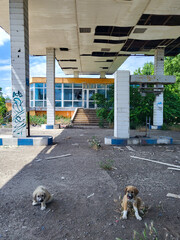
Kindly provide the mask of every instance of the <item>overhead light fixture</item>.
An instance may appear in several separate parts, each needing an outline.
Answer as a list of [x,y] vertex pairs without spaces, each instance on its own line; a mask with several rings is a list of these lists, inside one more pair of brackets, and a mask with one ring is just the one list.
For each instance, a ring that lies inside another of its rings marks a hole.
[[143,33],[148,29],[146,28],[134,28],[136,29],[132,32],[135,33]]
[[91,33],[91,28],[79,28],[79,32],[82,33]]

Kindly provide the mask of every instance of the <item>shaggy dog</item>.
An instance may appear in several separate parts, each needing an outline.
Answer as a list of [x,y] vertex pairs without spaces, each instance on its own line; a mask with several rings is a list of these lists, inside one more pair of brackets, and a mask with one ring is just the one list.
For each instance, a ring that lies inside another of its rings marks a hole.
[[44,186],[38,186],[33,193],[33,200],[32,205],[34,206],[40,204],[41,204],[41,210],[47,209],[46,208],[46,203],[48,203],[52,200],[52,196],[51,195]]

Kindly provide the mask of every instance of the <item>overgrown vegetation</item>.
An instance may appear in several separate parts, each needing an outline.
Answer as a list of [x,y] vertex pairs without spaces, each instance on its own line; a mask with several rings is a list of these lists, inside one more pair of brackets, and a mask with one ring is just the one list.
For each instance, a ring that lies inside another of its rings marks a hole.
[[[39,125],[48,123],[47,122],[47,116],[44,114],[40,116],[33,115],[35,116],[30,116],[30,124],[35,125]],[[56,123],[61,124],[70,124],[71,120],[71,119],[67,117],[67,118],[62,116],[58,116],[56,115],[55,117]]]
[[92,137],[92,138],[88,140],[88,141],[90,145],[93,149],[97,150],[101,148],[101,143],[99,139],[95,136]]
[[5,103],[5,99],[2,95],[2,88],[0,88],[0,124],[5,124],[6,123],[6,119],[5,119],[7,111],[7,109]]
[[[175,57],[166,57],[164,63],[164,71],[165,75],[172,75],[176,76],[176,83],[165,86],[164,93],[164,127],[168,125],[169,126],[176,125],[180,123],[180,54]],[[146,117],[151,118],[151,123],[152,125],[153,113],[153,103],[155,98],[154,94],[150,93],[146,94],[146,96],[142,97],[138,90],[138,86],[130,86],[130,125],[131,129],[135,129],[140,126],[144,126],[146,122]],[[111,125],[114,121],[114,91],[113,86],[109,91],[109,98],[105,98],[102,94],[94,94],[94,99],[98,107],[97,112],[97,116],[99,119],[99,123],[102,128],[107,121]],[[154,75],[154,66],[152,62],[144,64],[143,69],[139,68],[133,73],[136,75]]]
[[114,161],[111,159],[107,159],[105,160],[100,162],[99,164],[102,169],[107,170],[112,170],[113,168]]
[[98,93],[93,96],[94,99],[97,104],[97,107],[96,114],[99,119],[99,126],[103,128],[106,123],[112,124],[114,121],[114,88],[113,84],[110,88],[110,90],[108,92],[108,98],[105,98],[105,96],[101,94]]
[[57,124],[65,124],[66,125],[71,123],[71,118],[69,117],[60,116],[56,115],[55,118]]
[[47,119],[46,115],[39,116],[33,115],[35,116],[30,116],[30,124],[33,125],[37,125],[46,124],[47,120]]
[[[138,233],[137,231],[134,231],[133,238],[133,240],[158,240],[158,235],[156,230],[153,224],[153,222],[151,222],[148,226],[145,222],[145,228],[142,233]],[[119,238],[116,238],[116,240],[122,240],[124,239]]]

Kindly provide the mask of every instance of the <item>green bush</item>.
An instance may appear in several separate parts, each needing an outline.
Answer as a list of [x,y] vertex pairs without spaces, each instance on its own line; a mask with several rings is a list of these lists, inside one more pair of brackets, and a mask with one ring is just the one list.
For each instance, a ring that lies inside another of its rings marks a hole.
[[179,92],[173,91],[171,86],[166,86],[164,92],[164,123],[171,125],[180,123],[180,94]]
[[6,115],[7,111],[7,109],[5,103],[5,98],[2,96],[0,96],[0,124],[2,124],[6,123],[5,119],[4,119]]
[[47,119],[46,115],[39,116],[33,115],[35,116],[30,116],[30,124],[35,125],[37,125],[46,124],[47,120],[45,119]]
[[106,98],[103,94],[96,93],[98,94],[94,94],[93,98],[98,107],[96,110],[96,114],[99,119],[99,125],[100,127],[104,127],[105,123],[109,123],[110,124],[114,122],[114,111],[113,107],[114,103],[114,86],[111,86],[110,90],[108,92],[108,96],[110,97]]

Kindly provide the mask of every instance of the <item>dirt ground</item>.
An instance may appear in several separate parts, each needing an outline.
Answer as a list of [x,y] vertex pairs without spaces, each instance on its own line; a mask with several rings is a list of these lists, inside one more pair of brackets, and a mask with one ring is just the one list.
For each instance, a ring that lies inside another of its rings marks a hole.
[[[39,240],[43,239],[52,240],[70,240],[74,239],[99,240],[114,240],[118,239],[125,240],[133,240],[133,230],[141,233],[145,228],[145,222],[149,225],[152,221],[158,234],[158,240],[180,239],[180,199],[165,196],[169,193],[180,194],[180,171],[168,169],[168,166],[162,165],[155,163],[143,161],[132,156],[150,159],[171,164],[180,165],[180,145],[158,146],[132,146],[132,150],[124,146],[120,147],[116,147],[104,145],[104,136],[113,136],[113,130],[109,129],[76,129],[54,130],[41,130],[37,128],[32,128],[32,135],[54,135],[54,145],[45,147],[26,146],[22,147],[0,147],[0,239],[7,240]],[[118,200],[120,195],[123,196],[125,186],[132,184],[136,186],[139,190],[139,195],[149,208],[142,221],[137,221],[134,216],[129,216],[127,221],[120,219],[120,213],[115,200]],[[54,200],[47,205],[47,209],[42,211],[39,206],[32,206],[32,193],[38,185],[45,185],[54,196]],[[98,151],[91,148],[88,142],[94,136],[101,141],[101,147]],[[176,139],[180,139],[180,133],[174,132],[154,131],[153,134],[160,135],[172,136]],[[109,158],[112,162],[113,168],[110,172],[105,170],[100,167],[100,163],[108,160]],[[60,158],[46,159],[48,158],[62,155],[71,154],[70,156]],[[1,130],[0,134],[8,134],[8,130]],[[141,134],[132,130],[131,135]],[[149,236],[145,239],[154,239]]]

